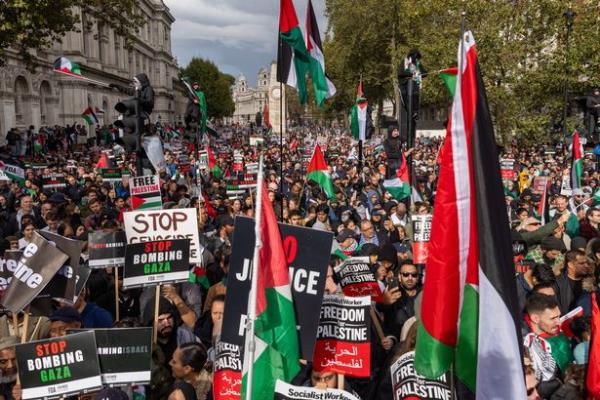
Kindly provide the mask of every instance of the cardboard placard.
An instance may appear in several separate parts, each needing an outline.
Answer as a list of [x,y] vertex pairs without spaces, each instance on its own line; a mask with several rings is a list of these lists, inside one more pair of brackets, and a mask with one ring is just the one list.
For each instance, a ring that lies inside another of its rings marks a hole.
[[125,262],[125,250],[127,242],[125,232],[123,231],[110,232],[98,231],[89,233],[89,260],[88,264],[90,268],[104,268],[112,266],[122,266]]
[[2,305],[14,313],[22,311],[49,283],[55,275],[58,270],[64,265],[68,258],[68,256],[53,245],[36,232],[34,232],[33,238],[23,251],[23,254],[14,273],[8,288],[5,292],[2,301]]
[[375,301],[380,301],[382,294],[381,289],[372,270],[369,257],[351,257],[346,259],[343,263],[335,267],[334,271],[338,276],[340,285],[345,295],[350,297],[369,296]]
[[[151,373],[152,335],[152,328],[148,327],[141,328],[128,328],[94,329],[89,331],[94,332],[101,375],[103,385],[117,385],[144,384],[150,382]],[[88,331],[86,330],[73,330],[73,332]]]
[[313,368],[318,371],[331,371],[357,377],[370,377],[370,312],[371,300],[370,296],[356,297],[346,297],[334,295],[325,295],[322,305],[315,349]]
[[145,286],[168,282],[173,283],[187,281],[189,274],[189,255],[190,241],[186,239],[180,239],[176,240],[167,240],[130,244],[126,245],[125,263],[123,277],[123,285],[125,288]]
[[147,176],[131,177],[129,181],[130,187],[131,203],[133,210],[158,210],[162,209],[162,199],[160,187],[160,179],[156,174]]
[[[297,324],[300,328],[300,348],[303,359],[312,360],[319,313],[323,296],[331,246],[333,235],[328,232],[284,224],[279,224],[282,242],[290,272],[290,282],[296,315]],[[240,330],[240,324],[245,320],[250,288],[250,266],[253,255],[255,236],[253,219],[245,217],[236,217],[228,282],[228,292],[223,320],[222,341],[243,346],[244,342],[243,330]]]
[[18,262],[22,256],[23,252],[19,250],[9,250],[5,252],[4,259],[0,259],[0,299],[8,287],[14,272],[18,266]]
[[320,399],[335,400],[360,400],[358,397],[346,391],[338,389],[333,389],[329,388],[325,390],[312,387],[294,386],[286,383],[280,380],[277,380],[275,390],[275,400],[301,400],[312,399],[316,400]]
[[241,393],[242,371],[243,348],[237,345],[221,341],[219,341],[215,347],[216,354],[214,364],[213,391],[215,399],[224,400],[239,400]]
[[432,218],[431,213],[426,215],[412,215],[413,229],[413,262],[416,264],[420,264],[425,265],[427,261],[429,250],[428,249],[431,234]]
[[121,182],[122,180],[123,174],[123,170],[119,168],[102,168],[100,169],[99,170],[99,174],[102,178],[104,182],[115,183]]
[[124,222],[126,235],[128,244],[141,243],[151,241],[157,241],[169,239],[173,240],[178,239],[190,239],[190,252],[189,263],[201,264],[202,260],[201,254],[204,248],[200,245],[197,215],[197,210],[194,208],[185,208],[183,209],[158,210],[150,211],[133,211],[124,213]]
[[409,351],[401,356],[392,365],[390,369],[393,390],[394,400],[411,400],[415,399],[432,400],[447,400],[453,398],[446,373],[436,380],[428,379],[417,374],[414,368],[415,351]]
[[42,175],[43,190],[66,188],[66,182],[64,174],[51,174],[49,175]]
[[102,384],[101,380],[94,333],[87,331],[52,339],[31,342],[17,345],[16,354],[19,375],[23,399],[56,398],[75,393],[79,394],[100,388]]

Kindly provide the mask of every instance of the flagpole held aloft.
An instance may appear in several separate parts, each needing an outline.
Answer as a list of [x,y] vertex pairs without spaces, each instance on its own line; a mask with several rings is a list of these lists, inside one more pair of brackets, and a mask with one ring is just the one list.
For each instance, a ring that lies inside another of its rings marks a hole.
[[252,400],[254,364],[256,349],[255,328],[257,301],[259,255],[262,244],[261,239],[262,200],[263,180],[263,155],[261,154],[259,160],[259,166],[257,180],[255,218],[255,243],[251,273],[251,285],[249,297],[248,306],[244,353],[244,362],[247,367],[247,373],[246,400]]

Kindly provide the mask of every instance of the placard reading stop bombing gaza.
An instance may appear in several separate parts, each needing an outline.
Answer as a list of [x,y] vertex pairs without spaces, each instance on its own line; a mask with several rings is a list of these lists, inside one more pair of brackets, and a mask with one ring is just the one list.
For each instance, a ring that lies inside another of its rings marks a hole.
[[124,213],[124,222],[126,235],[128,244],[142,243],[152,241],[184,239],[190,239],[190,246],[189,263],[201,264],[201,256],[203,248],[200,244],[199,240],[197,218],[197,212],[195,208],[186,208],[184,209],[178,209],[147,211],[133,211]]
[[73,334],[53,339],[37,341],[16,345],[16,355],[23,399],[56,398],[72,393],[84,393],[98,388],[102,385],[94,335],[92,331]]
[[189,266],[190,240],[184,239],[167,240],[130,244],[126,246],[123,286],[126,288],[150,285],[168,282],[172,283],[186,281],[189,275]]

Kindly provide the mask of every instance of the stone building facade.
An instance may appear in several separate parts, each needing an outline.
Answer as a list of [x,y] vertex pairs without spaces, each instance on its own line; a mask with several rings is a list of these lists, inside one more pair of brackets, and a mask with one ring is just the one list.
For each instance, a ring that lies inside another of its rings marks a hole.
[[235,110],[232,118],[232,122],[242,124],[247,124],[251,122],[255,122],[256,113],[263,111],[265,104],[268,104],[269,98],[269,88],[271,81],[271,72],[265,68],[261,68],[257,75],[257,85],[255,88],[249,86],[247,79],[243,74],[238,77],[232,88],[232,96],[235,106]]
[[79,11],[80,22],[75,30],[67,33],[60,42],[54,43],[52,47],[35,55],[39,65],[33,73],[26,69],[25,65],[16,52],[9,49],[6,53],[5,66],[0,69],[0,142],[4,139],[8,130],[14,127],[25,128],[32,124],[34,127],[85,123],[80,114],[89,106],[98,111],[99,124],[110,124],[119,117],[114,108],[115,103],[127,96],[109,88],[53,72],[53,61],[61,55],[80,65],[83,77],[102,82],[128,85],[136,74],[143,72],[147,74],[155,91],[155,106],[151,119],[173,122],[182,120],[186,101],[183,87],[178,80],[177,63],[171,52],[171,26],[175,20],[162,0],[138,0],[139,12],[145,16],[145,25],[141,26],[131,50],[125,47],[124,38],[120,37],[102,21],[96,20]]

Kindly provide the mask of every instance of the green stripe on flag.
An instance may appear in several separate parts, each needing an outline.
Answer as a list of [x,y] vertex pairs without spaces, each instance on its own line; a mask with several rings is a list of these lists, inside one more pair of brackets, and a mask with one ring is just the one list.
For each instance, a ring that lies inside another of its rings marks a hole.
[[307,50],[302,33],[299,27],[297,25],[288,32],[280,32],[281,39],[289,44],[292,49],[294,54],[293,59],[296,75],[297,82],[296,82],[300,103],[305,104],[308,100],[308,94],[306,82],[306,75],[309,70],[310,61],[310,57]]
[[325,172],[321,170],[316,170],[307,174],[307,179],[311,180],[317,183],[323,190],[326,194],[328,198],[335,198],[334,188],[333,187],[333,183],[329,175]]
[[458,343],[456,351],[456,375],[471,391],[475,392],[477,373],[478,341],[479,294],[473,285],[466,284],[464,288],[463,304],[459,322],[459,330]]
[[158,201],[154,202],[146,202],[138,207],[136,210],[155,209],[161,209],[162,207],[162,201]]
[[418,339],[416,343],[414,366],[418,373],[423,376],[432,379],[436,379],[449,370],[454,358],[454,347],[446,345],[429,334],[423,325],[421,321],[417,321]]

